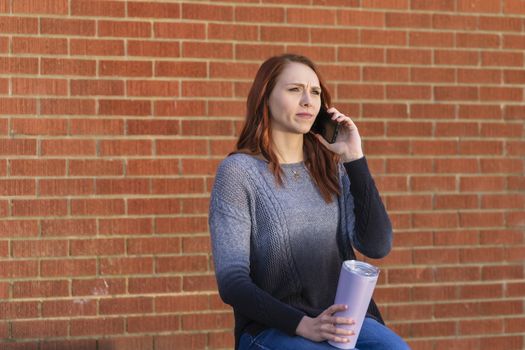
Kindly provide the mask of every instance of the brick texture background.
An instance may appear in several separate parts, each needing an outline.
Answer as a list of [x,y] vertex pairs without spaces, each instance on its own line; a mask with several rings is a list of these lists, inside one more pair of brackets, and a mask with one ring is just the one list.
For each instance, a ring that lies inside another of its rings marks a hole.
[[243,120],[245,96],[258,66],[267,57],[287,51],[306,54],[317,62],[328,81],[337,107],[354,118],[360,129],[371,168],[395,226],[395,250],[379,264],[383,270],[375,296],[389,325],[407,339],[414,349],[525,349],[525,255],[524,104],[525,0],[290,0],[178,1],[0,0],[0,349],[99,350],[232,349],[232,315],[229,308],[221,302],[216,291],[207,224],[208,199],[217,163],[232,149]]

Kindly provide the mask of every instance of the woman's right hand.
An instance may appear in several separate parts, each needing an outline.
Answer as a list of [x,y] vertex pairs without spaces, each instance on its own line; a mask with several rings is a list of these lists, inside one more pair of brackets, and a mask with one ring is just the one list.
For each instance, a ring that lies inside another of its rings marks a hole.
[[351,325],[355,323],[351,318],[335,317],[334,313],[347,310],[347,306],[345,305],[336,304],[329,307],[318,316],[315,318],[304,316],[301,320],[296,330],[296,334],[313,341],[318,342],[328,340],[336,342],[347,342],[350,340],[346,337],[356,334],[353,331],[337,327],[339,325]]

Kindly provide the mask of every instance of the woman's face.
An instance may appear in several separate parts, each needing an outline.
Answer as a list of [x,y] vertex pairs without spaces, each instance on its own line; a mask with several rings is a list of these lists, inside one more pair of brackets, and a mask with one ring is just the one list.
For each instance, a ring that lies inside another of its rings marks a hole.
[[277,131],[296,134],[305,134],[309,132],[320,109],[321,103],[321,90],[318,78],[314,71],[306,65],[301,63],[293,62],[287,65],[276,80],[276,84],[269,97],[269,107],[271,115],[271,125],[272,131]]

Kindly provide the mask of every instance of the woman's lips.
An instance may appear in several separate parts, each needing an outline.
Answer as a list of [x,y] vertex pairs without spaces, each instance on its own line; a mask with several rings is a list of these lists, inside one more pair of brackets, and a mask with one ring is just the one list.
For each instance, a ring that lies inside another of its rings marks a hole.
[[314,115],[307,113],[297,113],[296,115],[302,118],[310,118]]

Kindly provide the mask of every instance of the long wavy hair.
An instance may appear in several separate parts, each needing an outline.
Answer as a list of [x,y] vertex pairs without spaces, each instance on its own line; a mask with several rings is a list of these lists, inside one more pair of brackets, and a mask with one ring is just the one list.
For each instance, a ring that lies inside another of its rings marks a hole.
[[[287,65],[293,62],[305,64],[315,72],[319,80],[321,89],[321,106],[328,108],[331,103],[331,97],[324,81],[315,64],[305,56],[293,54],[285,54],[269,58],[260,66],[248,95],[247,101],[246,120],[238,140],[235,153],[245,153],[253,155],[261,155],[269,162],[268,166],[279,185],[283,186],[283,171],[280,165],[271,141],[271,121],[269,105],[269,97],[276,84],[277,79]],[[309,133],[305,134],[303,148],[306,166],[325,201],[329,203],[333,201],[334,197],[340,194],[337,168],[340,157],[326,148],[310,131]]]

